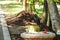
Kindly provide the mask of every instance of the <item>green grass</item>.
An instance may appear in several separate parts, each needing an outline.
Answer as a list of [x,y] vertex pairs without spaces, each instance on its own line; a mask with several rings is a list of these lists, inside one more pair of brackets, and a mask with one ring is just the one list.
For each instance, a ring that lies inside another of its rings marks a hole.
[[22,8],[22,5],[20,4],[7,4],[5,5],[1,5],[4,10],[2,11],[6,10],[5,11],[7,11],[6,9],[8,9],[8,11],[9,11],[13,11],[11,10],[15,11],[15,8],[17,10]]
[[43,8],[41,7],[37,8],[36,9],[36,14],[40,17],[42,17],[43,12]]
[[17,12],[18,14],[23,7],[22,8],[22,4],[12,4],[14,3],[11,4],[1,5],[4,12],[10,13],[8,14],[12,17],[16,15],[17,15]]
[[[10,13],[8,14],[12,17],[13,17],[17,15],[17,12],[18,14],[23,7],[23,5],[19,3],[9,3],[11,4],[1,5],[4,12]],[[41,17],[43,12],[43,9],[42,8],[38,8],[35,10],[39,13],[36,13],[37,15]]]
[[40,17],[42,17],[43,13],[43,10],[41,9],[36,11],[39,13],[36,14]]

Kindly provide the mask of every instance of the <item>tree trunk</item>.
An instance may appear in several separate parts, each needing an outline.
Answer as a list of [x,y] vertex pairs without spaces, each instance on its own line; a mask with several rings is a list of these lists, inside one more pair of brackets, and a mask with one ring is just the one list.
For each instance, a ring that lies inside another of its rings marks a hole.
[[42,24],[43,22],[46,26],[47,23],[48,13],[48,7],[47,0],[44,0],[44,11],[43,16],[41,22],[42,20]]
[[25,0],[25,10],[27,13],[27,9],[28,5],[27,0]]
[[25,11],[27,11],[27,5],[28,7],[27,1],[28,0],[25,0]]
[[47,26],[49,30],[49,31],[54,32],[52,28],[52,24],[51,20],[50,13],[48,13],[47,22]]
[[26,12],[28,11],[28,2],[27,1],[29,0],[23,0],[23,7]]
[[48,6],[49,10],[52,23],[52,27],[55,32],[60,29],[60,19],[59,15],[56,4],[53,0],[47,0],[48,4]]

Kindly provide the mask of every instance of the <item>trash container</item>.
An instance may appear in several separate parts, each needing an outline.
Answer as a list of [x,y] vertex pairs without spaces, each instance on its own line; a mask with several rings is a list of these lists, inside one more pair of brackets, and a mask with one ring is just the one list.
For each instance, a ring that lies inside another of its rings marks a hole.
[[48,32],[45,34],[42,32],[30,33],[25,32],[21,34],[21,37],[25,40],[53,40],[53,39],[55,36],[55,34],[51,32]]

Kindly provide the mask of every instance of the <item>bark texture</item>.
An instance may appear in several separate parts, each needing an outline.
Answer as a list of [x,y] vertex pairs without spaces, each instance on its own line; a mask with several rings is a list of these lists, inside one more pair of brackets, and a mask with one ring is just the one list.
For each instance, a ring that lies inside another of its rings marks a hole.
[[59,15],[56,4],[53,0],[47,0],[48,4],[48,6],[50,14],[52,25],[52,27],[55,32],[60,29],[60,19]]

